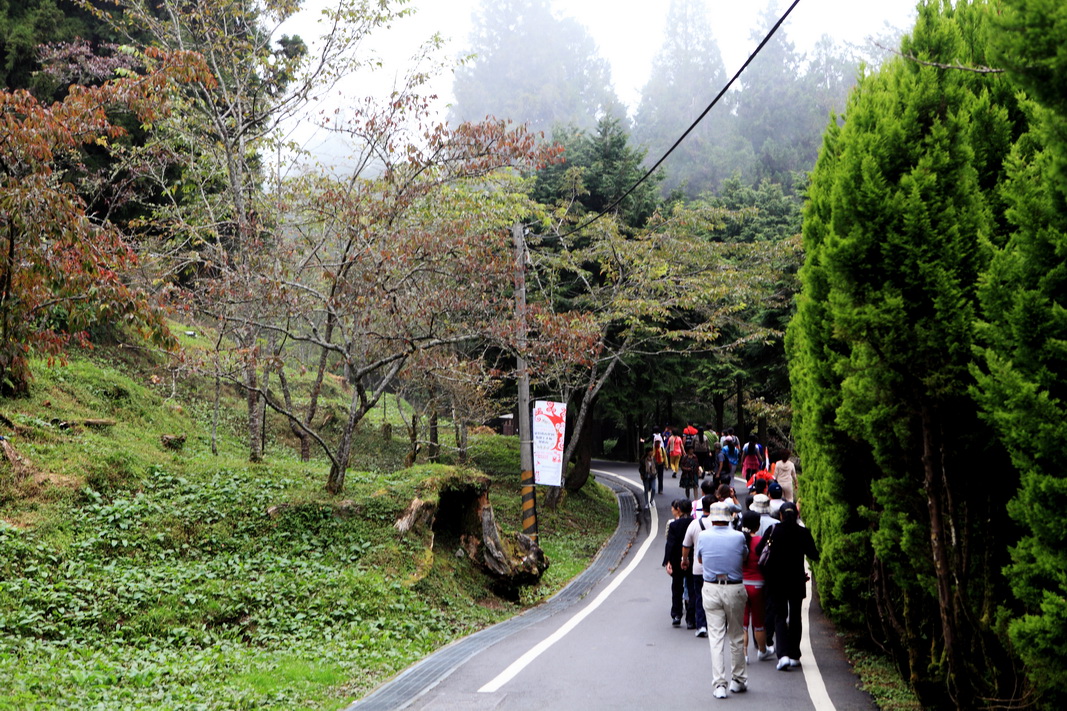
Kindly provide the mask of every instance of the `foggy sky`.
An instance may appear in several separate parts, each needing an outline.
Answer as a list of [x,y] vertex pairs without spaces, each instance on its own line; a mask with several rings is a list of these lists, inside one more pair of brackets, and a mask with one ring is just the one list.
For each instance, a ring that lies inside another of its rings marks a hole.
[[[661,46],[669,0],[551,0],[559,17],[572,17],[585,26],[612,67],[612,80],[617,96],[632,110],[636,108],[654,57]],[[457,58],[471,51],[470,34],[479,0],[412,0],[405,6],[416,10],[412,16],[399,20],[391,29],[379,31],[370,46],[382,57],[383,67],[372,74],[349,78],[337,87],[331,101],[343,107],[346,103],[343,97],[387,96],[420,45],[436,32],[446,39],[444,53],[447,58]],[[888,27],[910,30],[915,18],[915,0],[801,0],[782,28],[799,51],[809,51],[824,33],[843,45],[863,46],[871,36],[884,34]],[[714,33],[728,74],[732,76],[759,43],[752,35],[767,2],[776,2],[778,16],[789,6],[785,0],[706,0]],[[283,29],[301,35],[310,45],[318,34],[316,19],[322,6],[331,0],[307,0],[305,11]],[[333,150],[315,144],[330,140],[312,128],[309,121],[301,123],[290,136],[319,154]],[[428,88],[439,97],[436,106],[442,121],[451,97],[452,72],[443,72]]]
[[[621,100],[631,108],[636,106],[653,58],[661,45],[669,0],[553,0],[558,17],[571,16],[585,26],[598,45],[602,56],[611,63],[615,90]],[[909,29],[915,18],[915,0],[801,0],[782,28],[800,51],[809,50],[824,33],[841,43],[862,45],[868,36],[881,34],[886,24],[903,29]],[[450,40],[446,50],[455,57],[470,47],[469,34],[478,0],[412,0],[416,14],[399,25],[389,41],[391,61],[402,61],[405,54],[399,51],[401,43],[407,45],[410,53],[420,40],[437,31]],[[768,0],[705,0],[711,15],[711,23],[728,72],[731,76],[742,64],[757,44],[751,35]],[[437,86],[439,95],[450,94],[449,78]],[[789,3],[778,0],[778,16],[784,11]]]

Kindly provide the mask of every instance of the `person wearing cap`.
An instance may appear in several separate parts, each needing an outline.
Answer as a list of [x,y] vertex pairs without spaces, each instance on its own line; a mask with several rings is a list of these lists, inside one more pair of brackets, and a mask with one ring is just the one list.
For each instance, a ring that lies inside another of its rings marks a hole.
[[760,524],[756,535],[762,537],[771,526],[778,522],[775,518],[771,516],[771,498],[765,494],[756,494],[753,499],[750,511],[757,513],[760,517]]
[[731,693],[741,693],[747,690],[747,668],[745,659],[743,617],[748,595],[743,583],[743,566],[748,553],[748,546],[744,534],[730,526],[734,514],[724,502],[705,503],[706,519],[712,524],[698,536],[695,559],[702,565],[704,583],[702,601],[708,623],[708,636],[711,649],[713,684],[713,696],[720,699],[727,698],[726,644],[728,640],[731,663],[729,689]]
[[783,499],[783,488],[775,482],[771,482],[768,486],[769,508],[769,513],[771,517],[777,520],[781,519],[780,514],[780,510],[785,502]]

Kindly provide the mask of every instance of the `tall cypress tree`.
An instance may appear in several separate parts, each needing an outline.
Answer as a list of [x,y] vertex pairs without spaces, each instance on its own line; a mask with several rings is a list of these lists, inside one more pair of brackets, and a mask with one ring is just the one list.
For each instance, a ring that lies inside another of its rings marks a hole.
[[980,333],[983,346],[977,392],[985,414],[998,432],[1021,476],[1021,485],[1009,508],[1026,533],[1014,550],[1007,577],[1023,609],[1010,617],[1009,631],[1012,642],[1027,665],[1029,675],[1044,708],[1063,708],[1067,702],[1067,648],[1062,644],[1067,623],[1067,532],[1058,515],[1067,509],[1067,477],[1059,463],[1067,444],[1067,279],[1067,100],[1062,91],[1067,82],[1067,10],[1059,0],[1004,0],[995,38],[998,64],[1011,68],[1011,75],[1033,99],[1026,104],[1033,129],[1016,144],[1003,192],[1014,232],[993,259],[980,293],[984,321]]
[[[902,57],[862,80],[848,103],[843,128],[831,131],[812,179],[804,232],[807,262],[802,273],[804,293],[790,333],[798,436],[806,477],[817,493],[810,519],[823,544],[842,535],[818,573],[838,608],[862,615],[863,610],[847,607],[845,594],[859,590],[866,567],[869,594],[885,637],[928,707],[973,708],[1018,694],[1008,656],[993,627],[994,612],[1007,591],[1001,569],[1006,561],[1004,487],[1010,485],[1010,469],[998,462],[995,433],[978,419],[970,392],[978,282],[1001,230],[992,207],[1006,152],[1020,129],[1012,85],[1001,75],[961,71],[946,65],[984,65],[989,15],[984,3],[934,1],[921,4],[916,27],[901,43]],[[823,508],[835,487],[844,486],[845,500]],[[857,551],[870,556],[860,562],[847,556]]]

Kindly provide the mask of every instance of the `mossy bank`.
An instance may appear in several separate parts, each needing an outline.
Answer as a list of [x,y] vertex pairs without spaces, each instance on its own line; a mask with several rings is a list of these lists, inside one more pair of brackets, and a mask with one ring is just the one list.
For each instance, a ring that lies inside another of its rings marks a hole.
[[[417,528],[403,535],[393,525],[416,496],[424,496],[443,480],[487,479],[496,519],[505,530],[519,529],[518,453],[515,438],[476,436],[468,465],[422,464],[400,469],[405,443],[383,439],[376,423],[367,423],[359,434],[358,468],[349,472],[343,494],[332,498],[323,489],[328,466],[322,461],[301,462],[283,438],[277,438],[264,463],[249,465],[238,435],[240,410],[223,419],[216,455],[211,453],[207,406],[195,398],[195,388],[175,389],[143,367],[96,358],[72,358],[66,366],[33,363],[36,376],[31,397],[0,402],[0,427],[10,454],[0,465],[0,708],[329,709],[342,707],[400,669],[451,640],[513,614],[551,594],[586,566],[618,522],[614,496],[600,485],[590,484],[555,512],[541,511],[541,543],[552,564],[538,586],[503,596],[448,536]],[[181,450],[164,447],[163,435],[185,436]]]

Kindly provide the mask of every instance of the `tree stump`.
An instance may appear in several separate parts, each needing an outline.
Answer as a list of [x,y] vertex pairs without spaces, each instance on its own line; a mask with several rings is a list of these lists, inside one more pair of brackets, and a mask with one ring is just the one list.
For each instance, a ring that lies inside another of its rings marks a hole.
[[2,451],[4,457],[10,464],[14,481],[17,482],[27,477],[34,470],[29,464],[16,450],[13,444],[5,438],[0,437],[0,451]]
[[438,504],[416,497],[393,525],[403,534],[419,531],[429,531],[431,549],[439,540],[451,556],[457,554],[455,542],[471,561],[494,579],[498,588],[508,594],[515,594],[520,587],[538,583],[550,564],[543,552],[532,539],[521,533],[504,534],[497,523],[488,495],[489,481],[481,477],[463,482],[455,478],[440,483]]
[[161,443],[164,448],[177,451],[182,449],[186,440],[186,435],[165,435],[161,435]]

